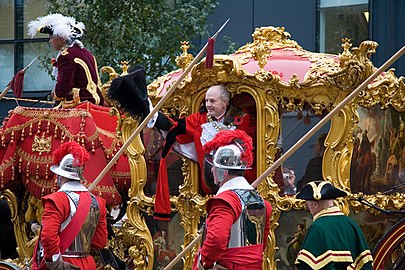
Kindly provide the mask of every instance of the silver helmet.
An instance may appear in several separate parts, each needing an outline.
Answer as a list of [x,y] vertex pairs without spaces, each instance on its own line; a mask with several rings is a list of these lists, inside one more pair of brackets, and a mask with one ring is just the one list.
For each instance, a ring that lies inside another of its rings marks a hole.
[[84,167],[82,166],[75,165],[76,163],[74,158],[72,154],[66,154],[62,159],[58,165],[55,165],[51,166],[50,170],[54,173],[72,180],[77,180],[79,181],[83,179],[82,175]]
[[206,157],[207,162],[214,166],[218,168],[229,170],[242,170],[251,169],[247,165],[245,161],[242,160],[241,156],[244,150],[240,144],[235,141],[233,143],[228,145],[222,146],[217,149],[214,154]]

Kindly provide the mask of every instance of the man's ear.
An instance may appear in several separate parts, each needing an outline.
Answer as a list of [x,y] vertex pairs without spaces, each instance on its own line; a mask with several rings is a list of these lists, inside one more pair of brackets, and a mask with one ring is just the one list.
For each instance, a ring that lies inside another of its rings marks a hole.
[[314,200],[309,200],[308,199],[307,204],[309,204],[312,206],[310,207],[314,209],[319,207],[319,202]]

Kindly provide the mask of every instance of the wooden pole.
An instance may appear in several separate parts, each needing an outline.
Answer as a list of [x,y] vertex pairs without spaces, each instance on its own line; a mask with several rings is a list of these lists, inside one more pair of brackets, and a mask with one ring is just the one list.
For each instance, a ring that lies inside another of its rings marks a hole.
[[[255,188],[265,179],[299,148],[332,118],[336,114],[345,106],[356,96],[370,83],[379,75],[391,65],[399,58],[405,53],[405,45],[389,59],[378,69],[371,75],[330,112],[298,141],[286,152],[277,160],[262,174],[251,184]],[[163,270],[170,270],[188,251],[192,249],[194,245],[198,242],[197,239],[200,240],[202,236],[199,234],[183,251],[187,250],[187,252],[182,252],[173,259]]]
[[8,92],[10,89],[10,87],[8,86],[1,92],[0,96],[0,100],[4,98],[4,97]]
[[[149,121],[160,108],[177,88],[179,85],[188,74],[194,66],[202,57],[207,47],[208,41],[205,45],[181,75],[177,80],[170,88],[148,115],[136,129],[133,133],[123,145],[97,177],[88,188],[91,192],[94,188],[111,168],[132,142],[139,134],[142,129],[146,126]],[[214,35],[213,38],[216,38],[220,31],[223,29],[230,19],[228,19]]]
[[22,101],[27,102],[31,102],[42,103],[52,105],[56,103],[53,101],[38,100],[22,98],[11,98],[5,97],[2,99],[9,100]]

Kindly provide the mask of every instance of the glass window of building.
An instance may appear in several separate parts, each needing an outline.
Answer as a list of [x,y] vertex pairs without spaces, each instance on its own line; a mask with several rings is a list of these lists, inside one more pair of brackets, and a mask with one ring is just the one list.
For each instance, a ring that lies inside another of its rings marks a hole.
[[[22,69],[26,66],[36,57],[42,57],[48,55],[57,54],[51,50],[48,43],[48,39],[46,35],[41,35],[37,38],[33,39],[27,34],[27,26],[28,22],[35,19],[40,16],[45,16],[47,13],[47,8],[49,4],[47,0],[0,0],[0,70],[2,71],[0,75],[0,86],[3,90],[18,71]],[[26,72],[24,78],[24,83],[23,96],[35,96],[42,97],[51,91],[55,83],[45,69],[41,67],[40,61],[37,59]]]
[[363,41],[368,39],[369,4],[369,0],[320,0],[319,19],[319,51],[323,52],[336,54],[342,51],[341,45],[342,43],[342,38],[350,38],[353,46],[358,46]]

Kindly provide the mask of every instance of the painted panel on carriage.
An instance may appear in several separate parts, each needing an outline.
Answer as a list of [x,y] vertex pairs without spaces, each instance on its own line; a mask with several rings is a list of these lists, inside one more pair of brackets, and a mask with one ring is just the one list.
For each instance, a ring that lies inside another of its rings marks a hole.
[[[391,215],[380,213],[377,215],[365,211],[358,213],[351,212],[350,216],[360,227],[365,237],[368,244],[369,248],[373,255],[375,260],[376,251],[375,249],[378,243],[379,244],[383,237],[386,237],[388,231],[392,229],[404,216],[400,215],[391,214]],[[403,243],[392,249],[392,251],[390,254],[386,254],[385,262],[383,267],[378,269],[384,270],[401,269],[403,268],[395,268],[394,265],[399,262],[403,259],[404,248]],[[395,241],[395,239],[388,240],[391,242]]]
[[[161,270],[171,262],[182,250],[181,245],[183,245],[184,231],[180,224],[180,214],[175,214],[170,222],[158,221],[149,216],[145,218],[147,224],[153,239],[154,251],[154,261],[153,270]],[[175,270],[179,270],[183,269],[183,263],[184,262],[180,261],[171,269]]]
[[379,105],[368,108],[360,107],[357,111],[359,115],[359,122],[353,133],[354,137],[353,155],[351,161],[350,181],[351,185],[351,189],[352,193],[361,192],[365,194],[372,194],[385,191],[390,189],[394,186],[401,184],[405,181],[405,113],[401,113],[397,111],[390,106],[385,110],[381,110]]
[[306,231],[312,223],[312,217],[309,212],[301,210],[292,210],[288,212],[283,212],[279,220],[279,227],[275,230],[276,238],[276,245],[278,249],[275,255],[275,260],[279,261],[277,264],[277,269],[282,270],[294,270],[294,262],[300,249],[305,236]]

